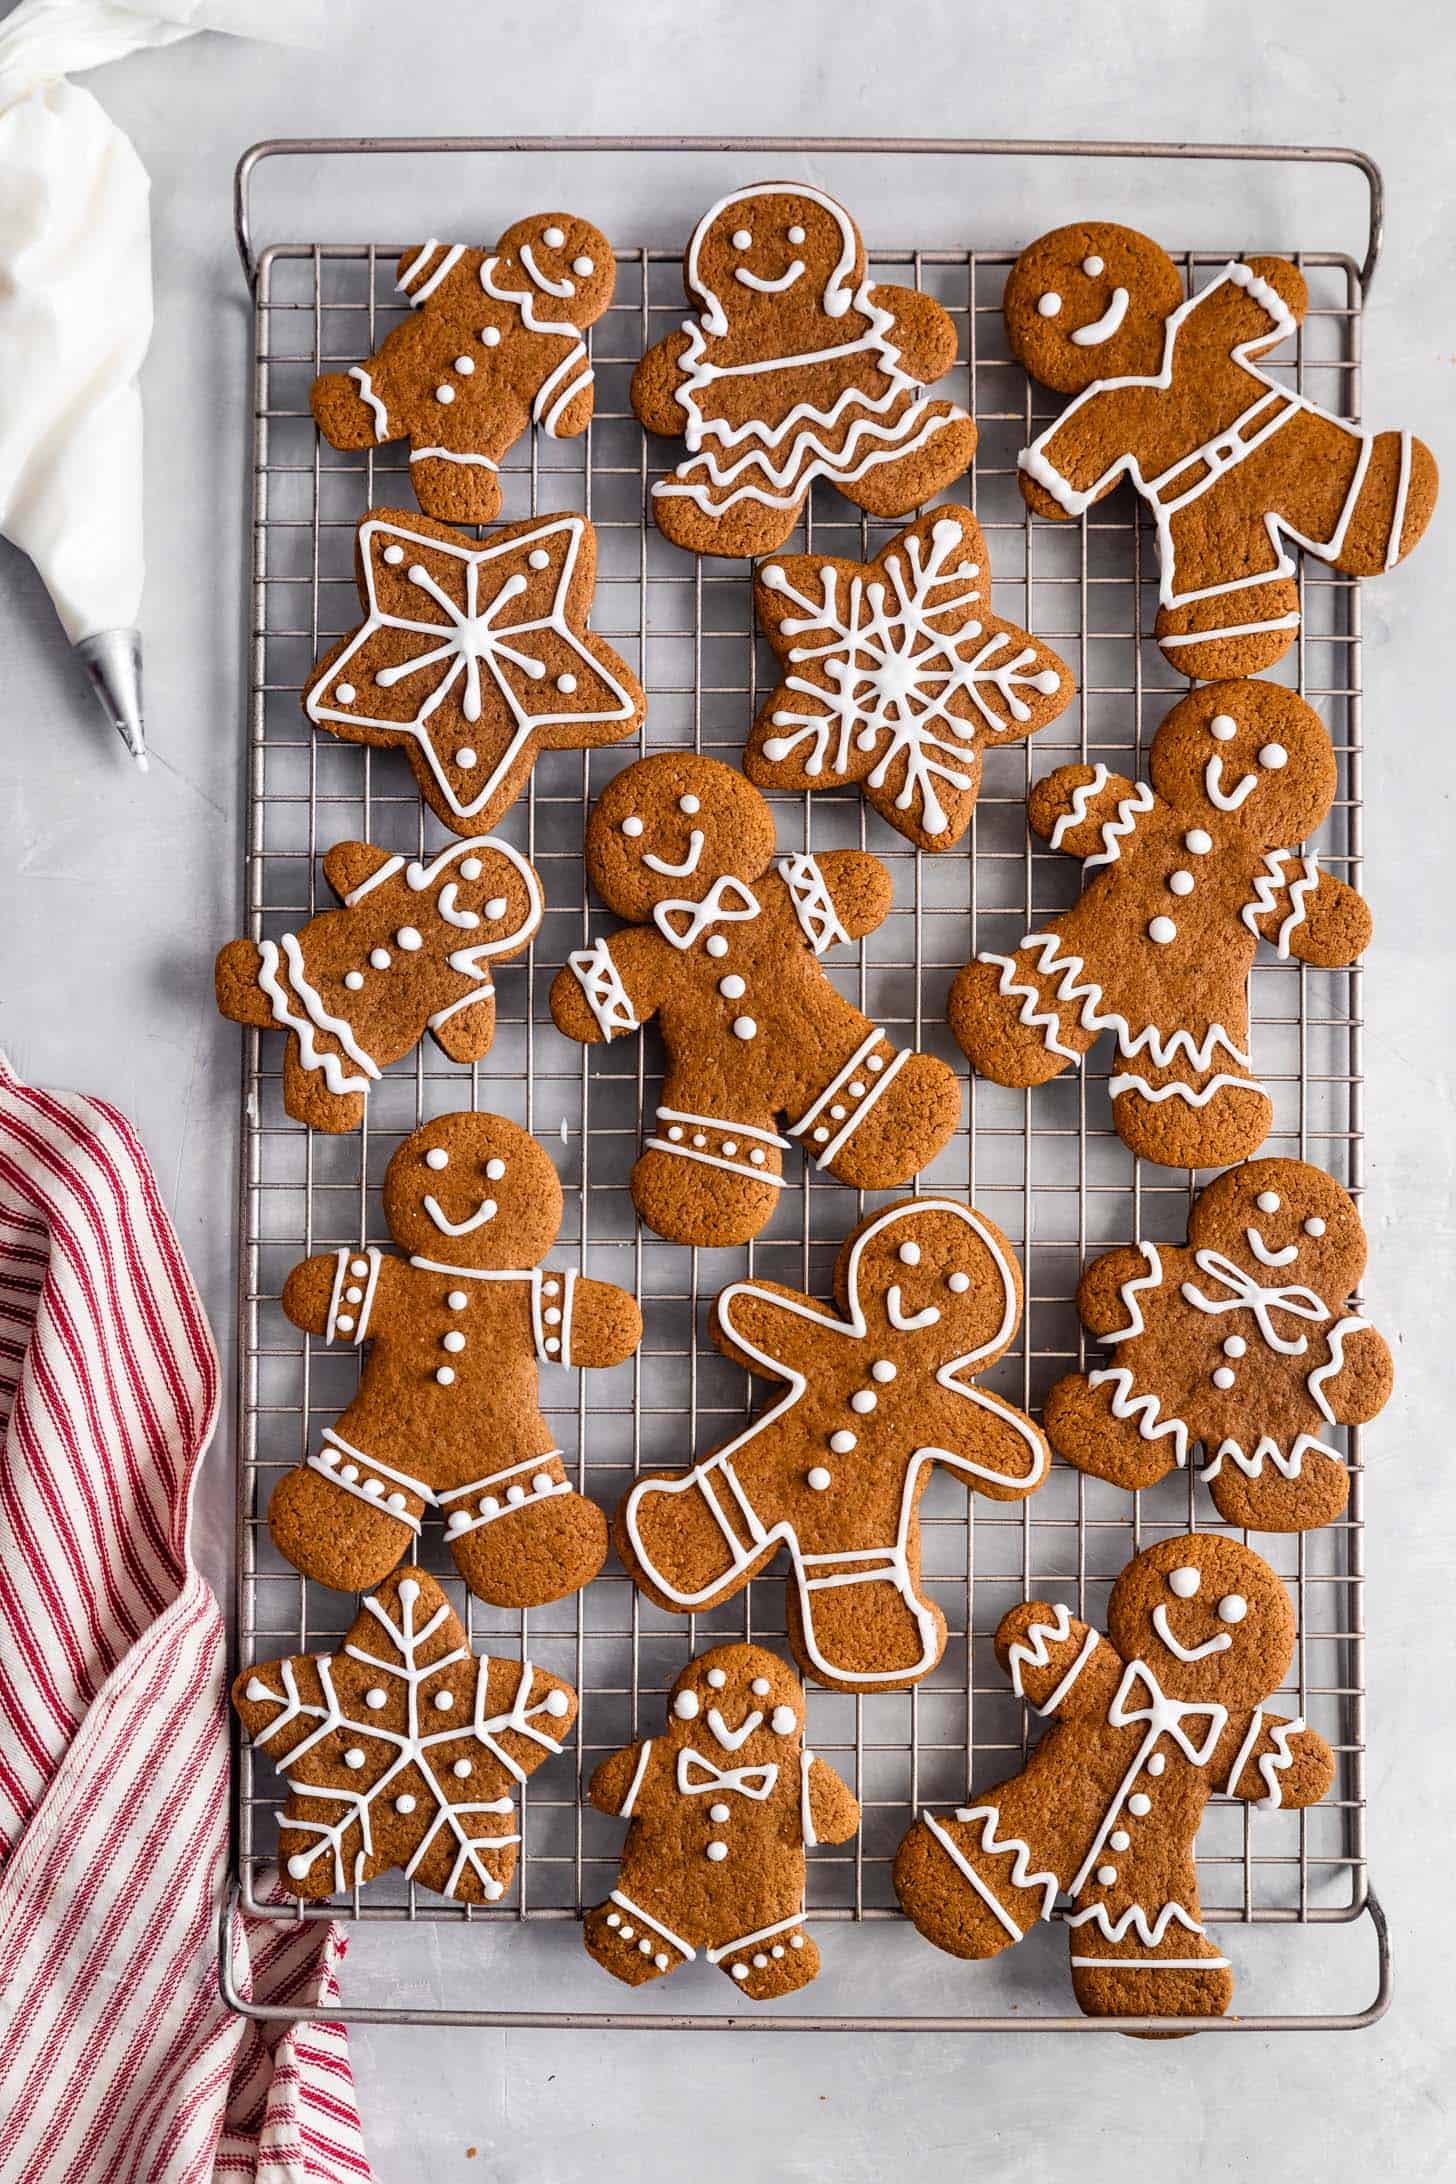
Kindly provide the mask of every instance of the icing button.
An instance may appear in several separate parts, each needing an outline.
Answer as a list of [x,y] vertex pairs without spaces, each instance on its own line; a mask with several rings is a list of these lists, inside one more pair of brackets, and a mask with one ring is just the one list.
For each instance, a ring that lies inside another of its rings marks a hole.
[[1166,1761],[1165,1754],[1155,1753],[1148,1759],[1147,1768],[1148,1773],[1154,1777],[1161,1776],[1165,1769]]
[[829,1444],[831,1451],[840,1454],[850,1453],[857,1444],[857,1436],[852,1432],[841,1429],[830,1435]]
[[726,998],[732,1000],[740,998],[746,990],[746,981],[739,974],[727,974],[719,983],[718,991]]
[[717,1839],[710,1841],[706,1847],[706,1855],[709,1861],[715,1863],[722,1863],[728,1857],[728,1847],[726,1843]]
[[1147,927],[1148,937],[1156,943],[1162,945],[1170,944],[1176,937],[1177,928],[1173,920],[1165,915],[1160,915],[1153,918]]
[[1102,1887],[1109,1887],[1116,1883],[1117,1877],[1117,1869],[1111,1865],[1103,1865],[1098,1867],[1096,1874],[1096,1880]]
[[454,1370],[449,1365],[437,1367],[434,1377],[439,1385],[449,1386],[454,1383],[456,1376]]
[[709,1819],[717,1825],[726,1822],[730,1816],[729,1807],[723,1803],[715,1803],[709,1809]]
[[850,1406],[857,1414],[868,1414],[877,1407],[878,1397],[874,1391],[869,1389],[856,1390],[850,1399]]
[[1185,897],[1193,892],[1196,883],[1192,873],[1184,869],[1178,869],[1171,873],[1167,883],[1170,890],[1176,896]]
[[824,1466],[814,1466],[807,1472],[807,1482],[811,1489],[818,1491],[825,1491],[831,1485],[831,1473]]
[[887,1360],[879,1360],[874,1362],[871,1368],[872,1376],[877,1382],[886,1383],[893,1381],[897,1374],[897,1368],[893,1363]]
[[705,943],[706,952],[716,959],[720,959],[728,953],[728,944],[727,938],[720,934],[714,934],[709,936]]
[[[1128,1809],[1135,1817],[1144,1817],[1151,1809],[1151,1800],[1145,1793],[1139,1792],[1131,1796],[1128,1802]],[[1162,1755],[1155,1755],[1161,1762]]]
[[1113,1832],[1108,1839],[1109,1847],[1115,1851],[1121,1852],[1127,1850],[1131,1843],[1131,1838],[1127,1831],[1119,1829]]
[[1213,845],[1212,837],[1205,829],[1196,828],[1186,832],[1183,839],[1185,848],[1194,855],[1205,855],[1211,852]]
[[744,1041],[750,1041],[756,1036],[758,1028],[755,1019],[745,1015],[735,1019],[732,1026],[735,1036]]

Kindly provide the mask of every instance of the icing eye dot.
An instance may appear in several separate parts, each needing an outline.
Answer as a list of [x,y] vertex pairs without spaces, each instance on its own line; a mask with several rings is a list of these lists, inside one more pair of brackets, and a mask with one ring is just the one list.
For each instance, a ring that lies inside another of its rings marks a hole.
[[1231,741],[1237,732],[1237,722],[1228,714],[1220,714],[1213,717],[1210,723],[1210,732],[1215,739],[1222,742]]
[[805,242],[805,230],[800,225],[793,225],[787,231],[787,238],[790,243],[797,246]]
[[763,1677],[753,1679],[750,1687],[753,1695],[760,1697],[768,1695],[771,1688],[770,1680]]
[[1326,1222],[1321,1218],[1316,1216],[1304,1221],[1303,1230],[1305,1234],[1313,1238],[1322,1237],[1326,1232]]
[[1259,1211],[1270,1215],[1280,1210],[1281,1200],[1280,1195],[1272,1191],[1264,1191],[1259,1193],[1256,1199],[1256,1206]]
[[920,1263],[921,1255],[920,1245],[912,1241],[907,1241],[899,1247],[897,1256],[902,1263],[913,1267]]
[[1045,318],[1053,318],[1060,312],[1062,305],[1062,297],[1055,291],[1049,291],[1042,294],[1037,303],[1038,314]]
[[678,808],[683,814],[691,816],[697,814],[700,809],[700,800],[694,795],[685,795],[678,800]]
[[461,876],[469,882],[479,878],[483,868],[481,859],[471,856],[463,859],[460,868]]
[[503,1159],[496,1157],[489,1160],[486,1165],[486,1175],[491,1180],[499,1180],[505,1175],[505,1163]]
[[554,249],[562,247],[565,241],[564,231],[558,226],[553,225],[547,227],[543,232],[543,242],[549,247]]
[[1248,1612],[1247,1603],[1244,1597],[1235,1592],[1222,1598],[1218,1604],[1217,1613],[1220,1620],[1228,1624],[1237,1624],[1243,1621]]
[[537,570],[546,568],[549,563],[549,554],[543,549],[537,548],[528,555],[528,566]]
[[719,1668],[714,1668],[708,1672],[707,1681],[712,1688],[720,1690],[725,1687],[727,1680],[726,1672]]
[[962,1270],[958,1270],[947,1277],[947,1286],[950,1291],[956,1294],[963,1294],[970,1288],[970,1276]]
[[438,1171],[442,1170],[448,1165],[449,1155],[447,1149],[436,1147],[428,1150],[425,1156],[425,1163],[431,1170]]
[[679,1692],[674,1701],[673,1711],[677,1718],[684,1720],[694,1719],[698,1715],[700,1703],[696,1694],[690,1690]]
[[1273,771],[1281,770],[1287,764],[1288,754],[1286,748],[1277,742],[1271,742],[1262,747],[1258,754],[1259,764],[1263,769]]
[[1201,1574],[1195,1567],[1183,1566],[1173,1570],[1169,1575],[1167,1581],[1169,1588],[1177,1597],[1185,1599],[1196,1595],[1201,1586]]
[[594,270],[594,261],[588,256],[580,256],[573,261],[572,269],[578,276],[585,277],[591,275]]
[[1081,270],[1088,278],[1095,278],[1104,272],[1104,261],[1100,256],[1093,254],[1083,260]]
[[775,1708],[771,1716],[770,1727],[774,1733],[785,1736],[793,1733],[797,1725],[797,1717],[794,1709],[786,1704]]
[[739,250],[746,250],[751,246],[752,240],[751,234],[748,230],[741,228],[734,231],[732,238],[733,246]]
[[621,822],[621,830],[624,836],[635,839],[643,833],[644,823],[638,815],[629,815]]

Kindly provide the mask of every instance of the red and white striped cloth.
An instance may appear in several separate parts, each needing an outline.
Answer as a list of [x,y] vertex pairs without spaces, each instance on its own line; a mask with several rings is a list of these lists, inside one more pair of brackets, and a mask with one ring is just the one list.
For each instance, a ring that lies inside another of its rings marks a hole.
[[[192,1488],[216,1418],[219,1367],[206,1321],[141,1143],[125,1119],[99,1099],[23,1086],[0,1056],[0,2176],[6,2184],[177,2184],[215,2177],[281,2184],[368,2178],[344,2033],[338,2025],[260,2026],[229,2013],[218,1991],[215,1936],[226,1883],[229,1750],[223,1618],[188,1552]],[[233,1946],[259,2000],[293,2004],[337,1999],[338,1928],[237,1920]]]

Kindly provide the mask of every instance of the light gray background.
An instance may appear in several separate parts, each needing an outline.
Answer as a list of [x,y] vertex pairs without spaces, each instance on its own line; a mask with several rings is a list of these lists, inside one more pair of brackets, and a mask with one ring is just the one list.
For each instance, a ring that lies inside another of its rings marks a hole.
[[[210,1008],[211,952],[235,927],[240,868],[241,608],[248,326],[230,235],[230,172],[243,145],[273,134],[641,130],[1183,137],[1360,144],[1383,162],[1391,199],[1387,249],[1366,322],[1368,416],[1419,428],[1451,466],[1450,397],[1456,340],[1449,103],[1456,33],[1446,0],[1289,0],[1278,10],[1240,0],[898,8],[772,0],[527,4],[336,4],[330,48],[305,56],[209,38],[103,72],[91,84],[134,137],[154,179],[157,334],[146,375],[150,779],[136,777],[92,709],[31,570],[0,547],[0,617],[6,660],[0,779],[7,814],[0,1040],[26,1076],[106,1092],[140,1124],[230,1364],[236,1035]],[[1400,1348],[1400,1392],[1371,1443],[1371,1861],[1395,1931],[1397,2000],[1382,2025],[1361,2035],[1212,2038],[1159,2048],[1099,2038],[988,2039],[363,2032],[354,2043],[367,2134],[381,2184],[421,2175],[560,2183],[682,2173],[698,2184],[895,2174],[1099,2180],[1142,2170],[1183,2178],[1447,2178],[1453,2173],[1449,1874],[1453,1646],[1447,1600],[1456,1494],[1443,1427],[1453,1273],[1450,946],[1442,915],[1451,847],[1450,629],[1456,530],[1450,508],[1408,569],[1365,590],[1367,888],[1379,916],[1368,981],[1370,1297]],[[1362,205],[1352,179],[1238,169],[1070,171],[983,164],[962,172],[952,216],[877,187],[854,200],[871,238],[1016,242],[1078,211],[1130,218],[1177,242],[1360,248]],[[460,182],[402,163],[389,174],[297,174],[265,196],[264,237],[361,237],[386,232],[475,232]],[[570,196],[621,235],[673,241],[707,197],[702,174],[658,168],[579,175]],[[231,1485],[225,1439],[214,1451],[199,1508],[199,1548],[225,1590]],[[1374,1970],[1367,1930],[1320,1940],[1345,2005],[1365,1999]],[[927,1991],[912,1937],[882,1932],[884,1993]],[[392,1933],[390,1968],[423,1986],[449,1941]],[[523,2001],[540,1960],[533,1932],[490,1958]],[[945,2007],[971,2007],[971,1975],[946,1962]]]

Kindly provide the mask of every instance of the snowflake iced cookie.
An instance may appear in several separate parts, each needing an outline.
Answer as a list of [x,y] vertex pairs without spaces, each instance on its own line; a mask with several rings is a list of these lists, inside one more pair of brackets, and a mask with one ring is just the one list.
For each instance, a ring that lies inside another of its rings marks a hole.
[[1057,655],[1024,630],[990,613],[990,563],[983,534],[970,510],[943,505],[921,517],[867,563],[808,554],[774,559],[757,569],[754,591],[756,612],[786,674],[758,716],[745,749],[744,770],[760,788],[806,790],[857,783],[880,816],[921,849],[947,849],[961,839],[976,803],[985,748],[1030,737],[1064,710],[1075,692],[1071,673]]
[[736,556],[771,552],[789,537],[815,478],[827,479],[857,506],[878,517],[898,517],[923,504],[970,467],[977,430],[966,413],[948,401],[926,399],[920,387],[948,372],[955,359],[955,328],[948,314],[923,292],[870,281],[862,237],[842,205],[808,184],[772,181],[735,191],[705,212],[684,257],[684,281],[695,315],[645,354],[631,382],[632,409],[648,431],[685,440],[685,459],[653,488],[653,513],[663,535],[692,552]]
[[580,514],[549,515],[502,527],[479,545],[426,518],[379,507],[360,521],[356,549],[356,578],[366,619],[331,648],[315,668],[302,699],[312,723],[345,741],[405,750],[421,794],[444,825],[464,835],[493,825],[518,796],[542,750],[590,748],[624,739],[645,719],[646,698],[624,661],[587,627],[595,583],[596,541],[592,525]]
[[1241,1544],[1219,1535],[1190,1535],[1159,1542],[1128,1563],[1110,1592],[1106,1638],[1059,1604],[1031,1601],[1010,1611],[995,1634],[995,1651],[1017,1694],[1056,1723],[1020,1771],[942,1819],[924,1812],[900,1844],[893,1875],[901,1903],[922,1934],[950,1954],[981,1960],[1003,1952],[1066,1893],[1073,1988],[1081,2010],[1091,2016],[1181,2018],[1224,2014],[1234,1996],[1230,1965],[1202,1926],[1193,1846],[1205,1804],[1215,1792],[1264,1809],[1307,1807],[1324,1797],[1334,1778],[1334,1755],[1320,1735],[1264,1707],[1293,1661],[1296,1632],[1292,1603],[1273,1569]]
[[[672,1242],[720,1246],[748,1241],[769,1219],[783,1184],[782,1155],[793,1141],[839,1180],[869,1190],[907,1183],[947,1141],[960,1117],[960,1084],[942,1060],[900,1050],[832,986],[817,959],[830,947],[875,930],[891,908],[890,874],[873,855],[845,851],[777,859],[769,806],[739,772],[717,761],[686,752],[643,759],[614,777],[596,803],[586,833],[586,867],[593,886],[629,928],[572,955],[550,990],[551,1015],[564,1034],[588,1045],[635,1033],[656,1014],[669,1060],[653,1135],[632,1173],[632,1194],[644,1222]],[[787,1139],[775,1128],[780,1114],[789,1118]]]
[[580,1589],[600,1569],[608,1542],[602,1513],[573,1487],[538,1402],[539,1366],[609,1368],[633,1355],[643,1326],[635,1298],[612,1284],[541,1266],[562,1222],[563,1192],[548,1154],[517,1125],[493,1114],[463,1111],[434,1119],[402,1142],[387,1165],[382,1192],[383,1216],[405,1259],[369,1245],[317,1254],[294,1268],[283,1287],[283,1310],[300,1329],[365,1352],[357,1393],[311,1455],[278,1482],[267,1513],[273,1542],[296,1569],[339,1590],[360,1591],[379,1582],[418,1541],[427,1509],[439,1511],[456,1568],[473,1593],[499,1607],[533,1607]]
[[363,842],[336,843],[323,858],[323,875],[343,907],[316,915],[300,928],[257,943],[242,938],[227,943],[216,958],[215,987],[218,1009],[231,1021],[286,1033],[282,1098],[287,1113],[310,1127],[329,1132],[351,1131],[363,1121],[369,1089],[387,1065],[408,1055],[427,1033],[451,1060],[475,1063],[488,1052],[496,1030],[492,965],[523,953],[539,927],[544,907],[538,875],[515,849],[490,837],[468,839],[424,860],[408,860]]
[[772,1999],[807,1985],[819,1972],[819,1953],[804,1924],[805,1852],[816,1844],[846,1842],[859,1827],[860,1805],[833,1768],[806,1747],[804,1690],[784,1663],[760,1646],[730,1643],[699,1656],[679,1675],[669,1695],[666,1730],[603,1759],[592,1776],[588,1797],[597,1810],[630,1819],[616,1889],[584,1918],[584,1945],[599,1964],[629,1986],[642,1986],[702,1954],[752,2000]]
[[1436,503],[1437,471],[1431,452],[1407,431],[1369,432],[1322,409],[1254,361],[1295,332],[1309,307],[1306,283],[1294,265],[1276,257],[1230,262],[1187,301],[1174,263],[1155,241],[1122,226],[1093,222],[1052,231],[1023,250],[1006,282],[1004,314],[1012,351],[1034,379],[1076,399],[1019,456],[1022,492],[1034,512],[1060,521],[1081,515],[1126,477],[1144,501],[1155,528],[1161,578],[1155,637],[1176,670],[1198,679],[1258,673],[1284,655],[1300,627],[1296,548],[1352,576],[1375,575],[1402,560],[1421,538]]
[[703,1611],[728,1599],[786,1550],[791,1562],[787,1641],[805,1673],[826,1684],[864,1690],[908,1686],[932,1670],[946,1646],[946,1619],[921,1588],[918,1504],[935,1464],[997,1502],[1025,1499],[1045,1479],[1050,1457],[1040,1432],[1022,1412],[974,1382],[1007,1352],[1021,1319],[1023,1285],[1012,1248],[994,1224],[962,1202],[931,1197],[901,1201],[870,1216],[847,1238],[836,1263],[834,1308],[770,1282],[736,1281],[717,1297],[711,1332],[723,1353],[782,1389],[773,1406],[686,1473],[653,1473],[637,1479],[618,1509],[612,1534],[625,1568],[654,1603],[681,1613]]
[[404,1568],[364,1602],[339,1651],[259,1662],[238,1674],[231,1697],[248,1735],[276,1766],[289,1785],[279,1835],[279,1874],[286,1891],[307,1901],[344,1893],[395,1867],[425,1888],[465,1903],[494,1903],[511,1882],[519,1842],[513,1791],[549,1756],[559,1754],[577,1716],[577,1695],[570,1685],[528,1662],[472,1654],[462,1625],[435,1580],[419,1568]]
[[1135,1153],[1170,1166],[1223,1166],[1253,1153],[1268,1133],[1274,1112],[1249,1057],[1248,979],[1261,940],[1313,967],[1344,968],[1362,952],[1371,934],[1368,908],[1354,889],[1290,847],[1318,829],[1337,794],[1337,765],[1325,729],[1312,709],[1289,689],[1247,679],[1195,689],[1164,718],[1150,749],[1148,787],[1088,765],[1061,767],[1036,785],[1029,801],[1029,824],[1054,848],[1084,859],[1090,877],[1078,904],[1025,936],[1014,957],[985,951],[957,974],[948,1012],[955,1035],[980,1073],[1003,1085],[1036,1086],[1080,1060],[1104,1031],[1115,1035],[1118,1055],[1109,1087],[1117,1132]]
[[396,285],[413,312],[363,363],[317,378],[310,393],[313,416],[326,441],[344,451],[409,439],[411,482],[423,511],[452,523],[492,522],[500,507],[499,464],[533,423],[554,438],[575,437],[592,419],[595,386],[582,332],[608,309],[616,282],[613,252],[601,230],[571,214],[536,215],[508,229],[492,252],[432,241],[406,250],[399,259]]
[[1390,1351],[1368,1320],[1345,1312],[1345,1300],[1364,1274],[1367,1239],[1349,1195],[1324,1172],[1300,1161],[1263,1159],[1228,1172],[1201,1192],[1190,1213],[1186,1247],[1139,1244],[1106,1254],[1086,1268],[1077,1295],[1084,1324],[1112,1349],[1105,1367],[1064,1378],[1050,1391],[1045,1410],[1046,1433],[1056,1451],[1081,1471],[1134,1491],[1189,1463],[1191,1447],[1202,1445],[1204,1478],[1221,1518],[1238,1527],[1280,1532],[1309,1529],[1338,1518],[1349,1495],[1345,1461],[1323,1438],[1331,1426],[1366,1423],[1384,1407],[1394,1379]]

